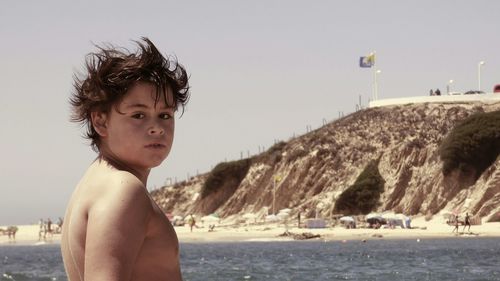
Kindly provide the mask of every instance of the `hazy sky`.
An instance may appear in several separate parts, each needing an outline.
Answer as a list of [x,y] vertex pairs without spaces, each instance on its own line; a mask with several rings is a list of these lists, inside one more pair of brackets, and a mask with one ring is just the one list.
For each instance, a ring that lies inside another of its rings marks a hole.
[[0,156],[0,225],[31,223],[43,218],[63,216],[67,201],[80,177],[96,155],[81,136],[82,131],[77,124],[70,123],[68,99],[72,88],[72,74],[82,69],[85,55],[95,49],[93,45],[107,42],[134,49],[131,41],[147,35],[164,54],[176,55],[191,75],[191,99],[183,117],[177,120],[174,146],[168,159],[151,173],[147,188],[159,187],[169,178],[183,180],[189,175],[207,172],[220,161],[239,159],[241,154],[256,154],[261,146],[267,148],[277,140],[286,140],[293,136],[305,133],[308,125],[314,129],[338,117],[340,110],[346,114],[354,111],[360,95],[365,107],[371,94],[372,69],[359,68],[359,57],[376,50],[380,98],[427,95],[431,88],[445,92],[448,81],[453,78],[452,91],[467,91],[478,87],[478,63],[483,60],[487,63],[481,68],[483,90],[491,91],[493,85],[500,82],[500,28],[500,1],[183,1],[115,1],[114,5],[106,1],[0,1],[0,117],[2,121]]

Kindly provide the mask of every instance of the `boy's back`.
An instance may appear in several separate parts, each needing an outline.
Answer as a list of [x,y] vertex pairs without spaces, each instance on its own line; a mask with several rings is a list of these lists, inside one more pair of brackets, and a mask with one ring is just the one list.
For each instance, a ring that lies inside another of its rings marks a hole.
[[[149,196],[145,187],[133,174],[115,169],[104,160],[96,160],[89,168],[75,190],[69,203],[64,221],[61,245],[63,257],[69,280],[125,280],[124,276],[131,276],[131,280],[181,280],[180,268],[178,257],[178,241],[174,230],[166,217]],[[87,224],[89,220],[93,221],[91,225]]]

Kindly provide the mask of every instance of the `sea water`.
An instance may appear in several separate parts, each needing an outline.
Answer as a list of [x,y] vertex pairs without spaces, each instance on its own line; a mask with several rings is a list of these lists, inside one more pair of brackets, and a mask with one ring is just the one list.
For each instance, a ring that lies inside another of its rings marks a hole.
[[[356,240],[343,242],[337,241],[246,242],[232,243],[184,243],[180,244],[181,254],[181,267],[184,281],[210,280],[386,280],[500,280],[500,238],[456,238],[454,239],[441,239],[369,240],[365,242]],[[59,244],[34,246],[0,246],[0,280],[67,280],[62,262]]]

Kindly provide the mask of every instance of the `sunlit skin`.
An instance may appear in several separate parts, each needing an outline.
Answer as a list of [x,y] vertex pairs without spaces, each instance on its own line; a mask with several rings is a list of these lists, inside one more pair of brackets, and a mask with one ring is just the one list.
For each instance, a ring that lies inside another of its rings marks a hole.
[[[86,280],[181,280],[178,240],[173,227],[158,206],[154,203],[146,189],[147,179],[151,168],[158,166],[168,155],[173,141],[174,127],[174,108],[166,104],[163,98],[154,104],[155,86],[140,82],[130,89],[116,108],[112,107],[109,113],[92,112],[92,124],[101,137],[100,156],[88,169],[74,191],[66,211],[61,244],[62,253],[69,281]],[[172,94],[169,88],[166,94],[169,100],[168,104],[172,104]]]

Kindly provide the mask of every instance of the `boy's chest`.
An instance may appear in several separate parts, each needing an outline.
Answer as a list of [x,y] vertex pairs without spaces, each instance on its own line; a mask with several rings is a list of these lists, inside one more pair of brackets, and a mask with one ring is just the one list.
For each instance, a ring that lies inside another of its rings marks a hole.
[[154,206],[154,212],[151,218],[145,242],[144,241],[145,245],[152,246],[158,249],[162,249],[163,251],[170,252],[174,255],[178,255],[179,248],[178,243],[178,239],[175,231],[172,225],[168,219],[158,207]]
[[181,280],[180,264],[179,257],[179,246],[177,237],[174,229],[166,217],[162,214],[156,214],[151,218],[146,237],[142,245],[140,253],[137,258],[134,268],[135,275],[141,276],[140,280]]

